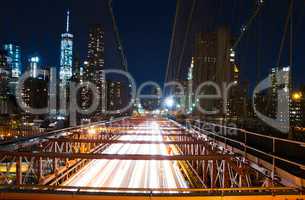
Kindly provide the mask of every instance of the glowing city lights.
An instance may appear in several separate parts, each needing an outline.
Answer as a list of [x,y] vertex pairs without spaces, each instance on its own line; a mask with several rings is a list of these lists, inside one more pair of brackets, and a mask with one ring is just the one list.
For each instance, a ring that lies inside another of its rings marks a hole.
[[172,108],[173,107],[175,103],[173,97],[167,97],[165,100],[165,106],[168,108]]
[[300,100],[301,99],[303,95],[302,96],[302,92],[294,92],[292,95],[292,99],[296,101]]

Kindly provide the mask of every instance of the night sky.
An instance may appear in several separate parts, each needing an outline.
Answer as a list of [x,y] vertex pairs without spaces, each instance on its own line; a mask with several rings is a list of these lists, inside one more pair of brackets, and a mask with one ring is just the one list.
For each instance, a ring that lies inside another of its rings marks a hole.
[[[288,32],[282,54],[281,63],[277,64],[279,53],[280,45],[284,31],[285,23],[288,12],[289,4],[290,0],[264,0],[264,3],[260,11],[258,16],[253,19],[251,26],[246,27],[247,31],[242,38],[236,48],[237,58],[237,62],[240,66],[241,76],[242,82],[246,81],[252,90],[256,82],[264,79],[271,72],[271,68],[278,66],[285,67],[289,65],[289,44],[290,36]],[[189,66],[191,56],[194,49],[194,35],[201,31],[205,31],[210,32],[215,31],[217,27],[224,26],[229,27],[235,40],[240,36],[242,27],[246,25],[253,14],[256,6],[256,0],[197,0],[197,4],[194,10],[192,22],[184,56],[182,60],[182,64],[181,69],[187,69],[186,66]],[[294,0],[293,17],[293,63],[292,67],[293,87],[298,88],[300,84],[304,84],[304,71],[305,61],[304,57],[305,47],[305,39],[304,35],[305,31],[305,0]],[[181,0],[182,10],[179,16],[178,35],[175,44],[174,53],[175,61],[180,55],[182,45],[184,38],[183,32],[185,32],[189,15],[193,1],[185,1]],[[256,69],[259,65],[258,79],[256,79]],[[174,62],[171,66],[177,66],[178,64]],[[185,70],[180,74],[186,74]]]
[[[0,24],[0,44],[11,42],[19,44],[22,49],[23,62],[26,63],[27,58],[32,55],[40,55],[43,66],[59,66],[60,44],[60,36],[65,30],[65,13],[68,8],[71,12],[71,31],[74,35],[75,53],[80,55],[82,59],[86,58],[89,24],[102,23],[105,27],[106,47],[106,67],[112,68],[120,65],[118,53],[115,49],[114,34],[111,28],[111,22],[106,0],[29,0],[23,1],[17,0],[1,1]],[[164,79],[176,6],[176,0],[114,0],[114,11],[117,18],[119,29],[125,50],[129,66],[129,70],[139,83],[150,80],[161,83]],[[287,0],[277,0],[276,6],[273,1],[268,0],[263,12],[262,22],[263,26],[262,35],[262,65],[261,70],[262,78],[275,65],[287,10]],[[305,29],[304,12],[305,2],[301,0],[296,0],[294,24],[295,28],[294,44],[295,44],[293,73],[296,85],[304,83],[303,78],[305,62],[304,54],[305,50],[305,41],[304,37]],[[256,43],[254,39],[253,30],[243,39],[238,54],[241,65],[243,79],[255,82],[255,47]],[[236,18],[233,17],[230,23],[233,32],[237,37],[241,26],[246,20],[250,16],[251,8],[250,4],[241,0],[240,12],[236,12]],[[232,12],[232,5],[223,9],[224,15]],[[223,15],[211,10],[211,14]],[[284,58],[283,65],[287,64]],[[273,46],[268,50],[267,46]]]
[[[71,31],[74,35],[75,54],[79,54],[82,59],[86,58],[87,52],[88,30],[90,24],[101,23],[105,27],[106,49],[106,67],[111,68],[120,68],[119,54],[115,50],[114,34],[112,30],[111,22],[106,0],[30,0],[24,1],[16,0],[6,1],[1,3],[0,22],[1,26],[0,37],[0,44],[8,42],[13,42],[19,44],[22,49],[22,56],[25,64],[27,59],[30,55],[40,55],[43,65],[54,66],[59,66],[60,44],[60,36],[65,30],[65,13],[68,8],[71,12]],[[165,69],[167,62],[170,43],[172,25],[176,7],[176,0],[166,0],[150,1],[134,0],[130,1],[118,0],[114,0],[113,4],[114,10],[128,61],[130,73],[135,77],[138,84],[147,80],[162,82],[165,75]]]

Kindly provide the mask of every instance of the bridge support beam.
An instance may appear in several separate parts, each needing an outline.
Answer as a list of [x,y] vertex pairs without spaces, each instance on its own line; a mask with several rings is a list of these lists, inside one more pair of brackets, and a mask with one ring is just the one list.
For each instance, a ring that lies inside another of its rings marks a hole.
[[16,160],[16,185],[22,185],[23,181],[22,183],[22,157],[17,157]]
[[43,178],[43,170],[42,161],[42,157],[39,157],[37,161],[38,175],[38,182],[40,182]]

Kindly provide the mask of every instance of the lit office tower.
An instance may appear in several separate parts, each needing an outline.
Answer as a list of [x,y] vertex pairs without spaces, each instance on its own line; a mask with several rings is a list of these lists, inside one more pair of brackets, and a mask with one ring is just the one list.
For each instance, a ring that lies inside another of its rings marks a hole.
[[9,89],[8,84],[10,80],[10,72],[7,61],[7,55],[5,51],[2,51],[0,48],[0,115],[3,114],[7,114],[8,110],[8,99]]
[[85,69],[86,79],[95,84],[98,89],[100,93],[101,98],[100,107],[98,111],[105,110],[106,105],[105,98],[106,100],[105,91],[105,78],[103,70],[104,68],[104,32],[101,25],[95,25],[90,28],[89,32],[88,49],[88,53],[87,60],[88,62]]
[[8,92],[8,84],[10,80],[11,72],[10,74],[10,69],[7,62],[8,58],[7,59],[7,54],[4,50],[3,52],[0,48],[0,97],[5,96],[7,96]]
[[[234,81],[235,56],[235,52],[231,49],[234,42],[234,40],[228,28],[224,27],[220,27],[213,32],[202,32],[197,34],[195,42],[194,55],[193,81],[193,85],[196,89],[203,83],[208,81],[212,81],[220,85],[224,83],[230,83]],[[214,101],[200,100],[201,107],[209,111],[220,109],[221,102]],[[211,87],[205,87],[204,90],[205,94],[215,94],[215,89]]]
[[197,35],[196,40],[194,52],[195,53],[194,60],[193,78],[195,86],[197,86],[204,82],[209,81],[214,81],[217,83],[230,82],[234,81],[233,74],[235,63],[235,52],[231,49],[234,41],[232,36],[228,28],[224,27],[219,27],[216,31],[212,32],[202,32]]
[[88,78],[98,82],[102,79],[99,78],[103,71],[104,67],[104,32],[101,26],[102,25],[95,25],[90,28],[89,32],[88,51],[88,63],[89,65],[87,69],[86,68]]
[[21,58],[20,47],[16,45],[10,44],[6,44],[4,45],[4,49],[6,52],[8,57],[9,65],[11,69],[11,72],[12,78],[19,78],[21,74]]
[[122,88],[122,83],[119,81],[114,81],[108,80],[106,81],[107,83],[107,109],[108,111],[117,112],[117,114],[120,114],[119,110],[122,108]]
[[20,47],[16,45],[12,44],[5,44],[3,47],[7,55],[8,67],[10,78],[8,85],[9,85],[9,90],[11,94],[15,94],[16,85],[19,77],[20,77],[21,73],[21,68],[22,70],[21,63],[21,58]]
[[37,78],[38,74],[39,64],[39,57],[36,56],[34,57],[29,58],[29,68],[30,76],[33,78]]
[[73,50],[73,36],[70,32],[69,34],[70,22],[69,23],[70,18],[70,13],[68,10],[67,14],[66,33],[63,33],[61,36],[61,50],[60,69],[60,81],[61,79],[62,83],[66,83],[72,76],[72,70]]
[[[289,114],[282,110],[277,111],[279,105],[283,104],[284,106],[288,103],[290,104],[291,99],[290,99],[292,87],[292,76],[291,69],[288,65],[288,67],[275,67],[271,69],[270,77],[272,86],[271,87],[271,97],[269,97],[268,108],[268,112],[271,118],[279,117],[280,122],[287,122],[289,118]],[[281,90],[283,91],[280,95],[279,91]],[[284,82],[282,83],[278,82],[280,81]]]

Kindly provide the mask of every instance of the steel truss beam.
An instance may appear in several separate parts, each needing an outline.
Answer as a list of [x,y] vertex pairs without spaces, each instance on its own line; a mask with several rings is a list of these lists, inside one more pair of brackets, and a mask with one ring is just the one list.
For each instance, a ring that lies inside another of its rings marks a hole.
[[[136,130],[139,131],[147,130],[151,130],[151,127],[143,126],[134,125],[128,126],[118,126],[114,125],[110,127],[120,129],[126,129],[130,130],[131,128],[131,131],[133,127],[136,127]],[[174,128],[162,127],[162,125],[159,129],[162,131],[183,131],[186,129],[180,128]]]
[[129,131],[125,133],[120,132],[122,133],[101,133],[104,134],[109,134],[115,136],[123,136],[128,135],[145,136],[166,136],[171,137],[186,136],[191,137],[192,135],[188,133],[164,133],[158,134],[142,133],[137,133],[136,131],[134,132]]
[[[201,181],[198,187],[209,188],[220,188],[252,186],[251,179],[252,172],[247,164],[237,155],[227,154],[227,150],[218,148],[215,141],[206,139],[194,132],[186,130],[167,121],[163,124],[159,120],[161,134],[151,133],[151,129],[146,126],[138,126],[135,119],[121,123],[116,123],[92,127],[78,131],[74,131],[69,135],[59,138],[50,138],[42,143],[40,148],[36,152],[0,151],[0,161],[4,163],[8,163],[6,172],[0,174],[0,179],[4,178],[7,184],[13,183],[21,186],[28,183],[32,183],[59,185],[82,167],[88,162],[93,159],[122,160],[162,160],[179,161],[179,166],[182,162],[184,167],[194,172],[192,178],[199,178]],[[125,155],[111,154],[103,154],[101,150],[95,151],[101,146],[106,146],[119,143],[122,144],[159,144],[174,145],[171,151],[180,151],[174,155],[149,155],[129,154]],[[147,141],[141,140],[137,141],[121,140],[117,137],[127,135],[151,136],[156,135],[164,137],[164,141]],[[91,128],[101,128],[99,133],[95,134],[87,134],[86,130]],[[15,164],[16,176],[10,176]],[[21,169],[25,164],[29,169],[25,172]],[[39,180],[34,183],[32,179]],[[144,122],[142,119],[137,122]],[[132,128],[137,125],[137,129]]]
[[77,139],[61,138],[59,139],[50,139],[50,142],[67,143],[91,143],[96,144],[96,143],[115,144],[119,143],[122,144],[154,144],[179,145],[192,145],[201,144],[204,142],[200,141],[154,141],[138,140],[132,141],[134,140],[110,140],[96,139],[98,140],[92,139]]
[[12,157],[41,158],[74,159],[96,159],[119,160],[177,160],[175,161],[182,160],[226,160],[232,158],[232,156],[230,155],[216,155],[218,154],[210,155],[174,155],[170,156],[160,155],[133,154],[128,154],[124,155],[120,154],[109,154],[87,153],[59,153],[41,152],[37,153],[25,152],[17,152],[1,151],[0,154],[0,158],[6,157]]

